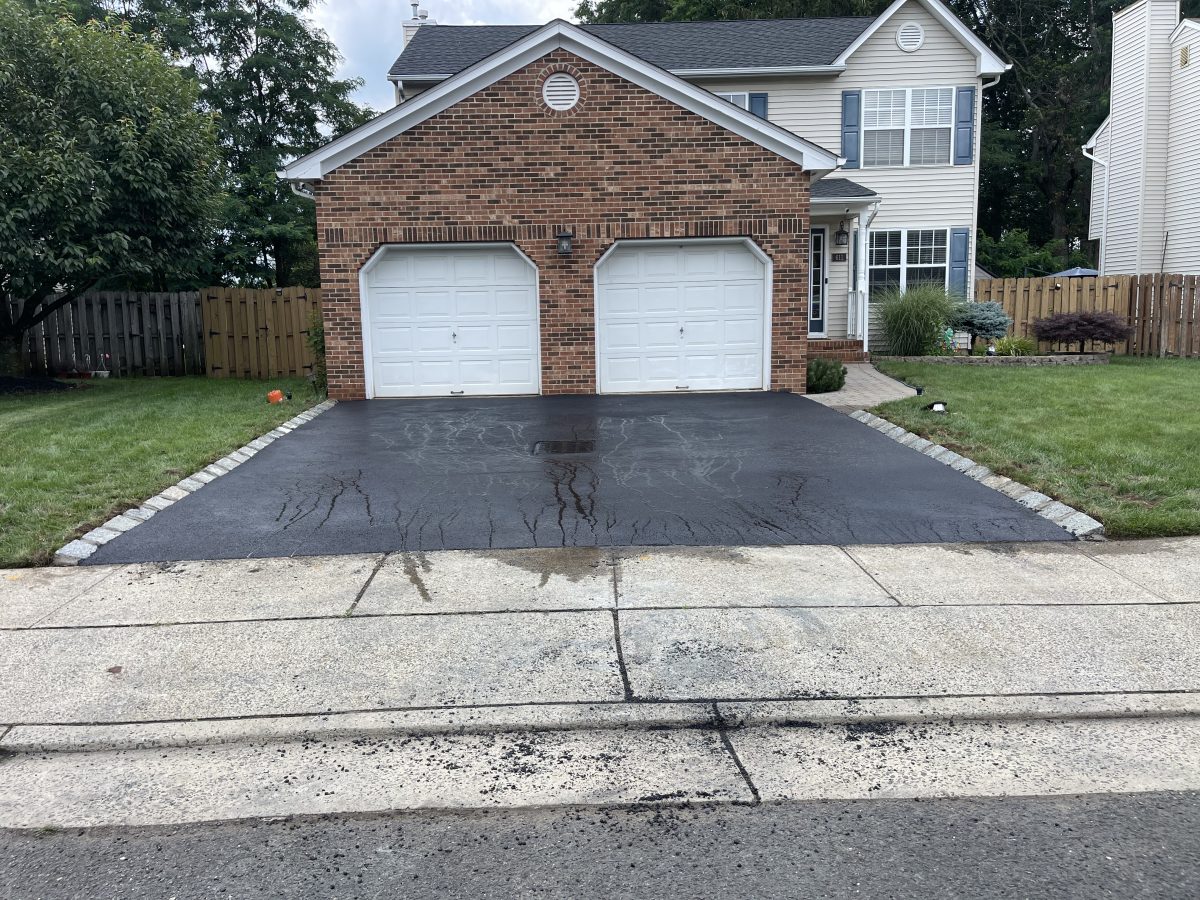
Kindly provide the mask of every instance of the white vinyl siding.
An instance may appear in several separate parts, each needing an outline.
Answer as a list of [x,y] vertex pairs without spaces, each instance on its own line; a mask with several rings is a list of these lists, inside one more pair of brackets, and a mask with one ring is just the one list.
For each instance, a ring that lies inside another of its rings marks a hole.
[[1106,174],[1106,164],[1109,154],[1109,129],[1106,123],[1095,135],[1093,154],[1100,162],[1092,162],[1088,240],[1100,240],[1104,224]]
[[[842,91],[847,90],[938,88],[981,85],[974,54],[915,1],[904,6],[848,60],[848,69],[839,76],[780,77],[698,82],[712,92],[770,92],[769,120],[830,150],[840,152]],[[908,229],[916,226],[945,227],[947,223],[971,227],[976,221],[977,164],[955,166],[866,167],[837,173],[878,192],[883,201],[871,229]],[[830,339],[845,333],[847,285],[841,263],[831,263],[827,327]],[[926,32],[923,46],[914,53],[905,53],[896,44],[895,29],[905,21],[916,21]],[[975,108],[975,159],[979,159],[981,97],[977,94]],[[971,240],[969,267],[974,265],[975,240]],[[835,285],[834,279],[841,277],[843,284]],[[868,147],[865,129],[863,149]]]
[[[1200,139],[1200,69],[1200,27],[1185,25],[1179,32],[1171,49],[1174,66],[1171,79],[1171,105],[1168,127],[1168,179],[1166,191],[1166,214],[1164,227],[1169,234],[1166,262],[1166,271],[1189,274],[1200,273]],[[1183,45],[1192,47],[1188,67],[1179,66],[1180,49]]]

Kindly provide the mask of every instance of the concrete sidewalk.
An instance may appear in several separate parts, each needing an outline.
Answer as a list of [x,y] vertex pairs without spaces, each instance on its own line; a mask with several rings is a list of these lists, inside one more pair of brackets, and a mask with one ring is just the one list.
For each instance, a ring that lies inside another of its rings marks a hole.
[[[0,825],[194,822],[211,818],[443,805],[655,802],[655,798],[743,801],[768,797],[867,796],[880,776],[903,795],[1041,790],[1038,773],[1054,772],[1053,790],[1200,787],[1200,610],[1193,587],[1200,575],[1200,538],[1123,543],[498,551],[376,555],[0,572],[0,747]],[[869,760],[840,752],[847,741],[864,746]]]

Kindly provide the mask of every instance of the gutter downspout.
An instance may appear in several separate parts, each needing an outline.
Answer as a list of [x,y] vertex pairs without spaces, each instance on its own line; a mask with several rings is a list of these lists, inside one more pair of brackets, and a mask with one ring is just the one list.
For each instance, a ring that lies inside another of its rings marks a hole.
[[1107,240],[1107,227],[1109,207],[1109,167],[1107,162],[1101,160],[1084,145],[1081,149],[1082,155],[1096,165],[1102,166],[1104,170],[1104,194],[1099,253],[1099,269],[1102,277],[1105,273],[1105,251]]
[[[868,257],[869,247],[867,237],[869,229],[879,210],[882,201],[876,200],[873,204],[859,213],[859,225],[857,238],[856,269],[856,288],[861,299],[863,342],[863,353],[869,353],[870,343],[870,302],[867,279],[869,262]],[[869,211],[869,215],[863,214]]]

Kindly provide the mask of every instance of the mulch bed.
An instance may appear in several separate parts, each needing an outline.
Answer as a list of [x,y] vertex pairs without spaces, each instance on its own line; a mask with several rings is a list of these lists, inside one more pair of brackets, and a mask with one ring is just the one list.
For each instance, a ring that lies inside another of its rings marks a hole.
[[6,395],[50,393],[76,389],[81,386],[44,377],[25,377],[0,375],[0,395]]

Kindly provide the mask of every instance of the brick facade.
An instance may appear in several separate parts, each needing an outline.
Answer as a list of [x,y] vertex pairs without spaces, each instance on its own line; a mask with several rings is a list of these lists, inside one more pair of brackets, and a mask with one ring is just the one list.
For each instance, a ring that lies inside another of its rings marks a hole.
[[[616,239],[747,236],[773,259],[772,388],[803,392],[806,368],[809,216],[809,176],[799,166],[603,69],[563,51],[555,51],[338,168],[315,185],[330,394],[336,400],[365,397],[358,270],[382,244],[512,241],[539,267],[542,388],[545,394],[596,392],[593,265]],[[568,71],[580,81],[582,99],[566,113],[549,110],[541,100],[541,82],[554,71]],[[575,232],[573,254],[558,256],[554,237],[562,226]]]

